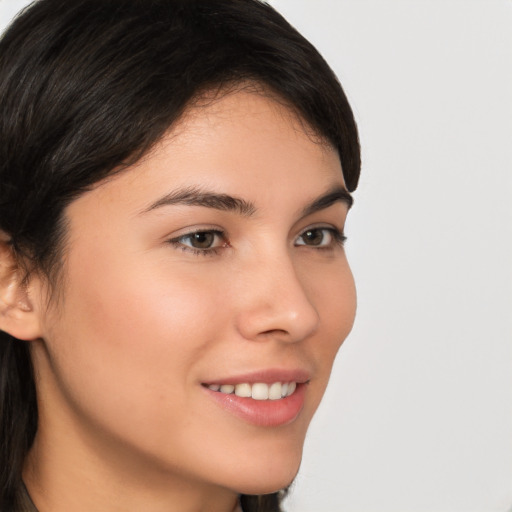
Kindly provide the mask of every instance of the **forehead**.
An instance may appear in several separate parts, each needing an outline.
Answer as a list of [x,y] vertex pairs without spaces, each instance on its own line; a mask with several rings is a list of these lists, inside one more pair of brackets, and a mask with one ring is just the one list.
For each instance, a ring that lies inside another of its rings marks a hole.
[[[297,172],[303,167],[314,163],[316,170],[320,171],[325,167],[336,167],[337,178],[343,180],[338,153],[333,146],[308,125],[292,108],[275,96],[263,90],[246,88],[220,95],[203,97],[187,110],[179,121],[140,163],[144,166],[150,159],[154,165],[161,161],[169,161],[183,157],[198,161],[205,159],[213,164],[218,163],[217,158],[223,160],[225,165],[238,162],[240,174],[245,166],[252,170],[262,178],[266,170],[258,166],[265,162],[275,170],[293,165],[301,158],[305,158],[304,165],[296,165]],[[284,160],[288,160],[288,165],[283,165]],[[216,168],[217,174],[222,169]]]
[[266,122],[273,118],[273,124],[290,124],[301,134],[306,134],[311,140],[322,146],[332,148],[332,144],[308,124],[300,113],[299,109],[264,84],[257,82],[234,83],[231,87],[226,86],[219,90],[210,90],[200,95],[190,104],[181,118],[170,131],[179,134],[188,126],[192,126],[209,121],[226,122],[229,117],[234,121],[238,122],[243,121],[248,124],[256,123],[264,116]]
[[189,186],[207,188],[217,192],[247,197],[253,202],[268,201],[273,191],[279,191],[282,202],[287,195],[316,196],[335,186],[345,187],[338,152],[315,134],[294,111],[274,98],[252,91],[240,90],[212,98],[204,97],[187,110],[180,120],[155,146],[149,153],[133,166],[105,180],[95,190],[107,203],[114,204],[113,197],[124,198],[134,203],[146,195],[148,201],[158,194]]

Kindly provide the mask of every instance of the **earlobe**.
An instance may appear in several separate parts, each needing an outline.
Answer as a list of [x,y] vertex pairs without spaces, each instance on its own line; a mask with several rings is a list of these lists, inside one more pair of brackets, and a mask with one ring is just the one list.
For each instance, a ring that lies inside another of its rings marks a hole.
[[39,330],[39,319],[31,297],[30,283],[26,283],[24,271],[17,262],[11,246],[1,232],[0,234],[0,330],[6,332],[16,338],[24,340],[33,340],[40,337]]

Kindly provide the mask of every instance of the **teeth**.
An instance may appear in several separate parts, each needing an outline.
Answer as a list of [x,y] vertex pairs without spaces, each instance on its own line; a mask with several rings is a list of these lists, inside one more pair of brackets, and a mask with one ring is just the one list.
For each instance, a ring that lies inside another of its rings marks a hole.
[[267,400],[269,397],[269,387],[267,384],[263,383],[257,383],[252,385],[252,398],[256,400]]
[[243,384],[237,384],[235,387],[235,394],[240,397],[251,397],[252,395],[252,389],[250,384],[246,383],[241,383]]
[[282,387],[281,383],[277,382],[278,383],[274,383],[269,387],[268,392],[268,397],[270,400],[274,400],[282,398],[281,393]]
[[261,383],[256,383],[252,384],[246,383],[241,383],[236,385],[224,384],[212,384],[208,386],[209,389],[226,394],[234,394],[240,397],[251,398],[255,400],[276,400],[287,397],[293,394],[296,388],[297,383],[292,381],[283,383],[277,382],[271,384]]

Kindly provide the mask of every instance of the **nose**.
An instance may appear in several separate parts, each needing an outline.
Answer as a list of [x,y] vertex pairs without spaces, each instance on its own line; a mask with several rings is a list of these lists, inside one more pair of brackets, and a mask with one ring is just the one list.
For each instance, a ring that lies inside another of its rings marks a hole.
[[317,309],[308,294],[305,279],[300,277],[289,255],[282,255],[277,258],[274,254],[273,258],[260,257],[248,267],[248,271],[244,273],[243,286],[237,295],[239,309],[236,321],[239,333],[248,340],[277,339],[288,342],[297,342],[310,336],[317,330],[320,319]]

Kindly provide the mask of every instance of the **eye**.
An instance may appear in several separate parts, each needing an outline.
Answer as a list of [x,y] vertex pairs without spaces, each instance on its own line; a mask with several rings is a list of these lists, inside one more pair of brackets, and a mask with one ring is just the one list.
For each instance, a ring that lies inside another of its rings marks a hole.
[[191,247],[198,249],[207,249],[211,248],[216,240],[217,234],[211,231],[206,231],[202,232],[198,232],[186,235],[180,238],[180,242]]
[[341,246],[345,240],[345,238],[340,231],[335,228],[319,227],[317,228],[310,228],[301,233],[296,240],[295,245],[298,245],[322,248],[329,248],[336,244]]
[[213,253],[220,248],[229,246],[229,242],[227,241],[223,232],[218,230],[202,230],[182,235],[173,239],[169,240],[169,242],[185,251],[190,251],[197,254],[200,253],[204,254]]

